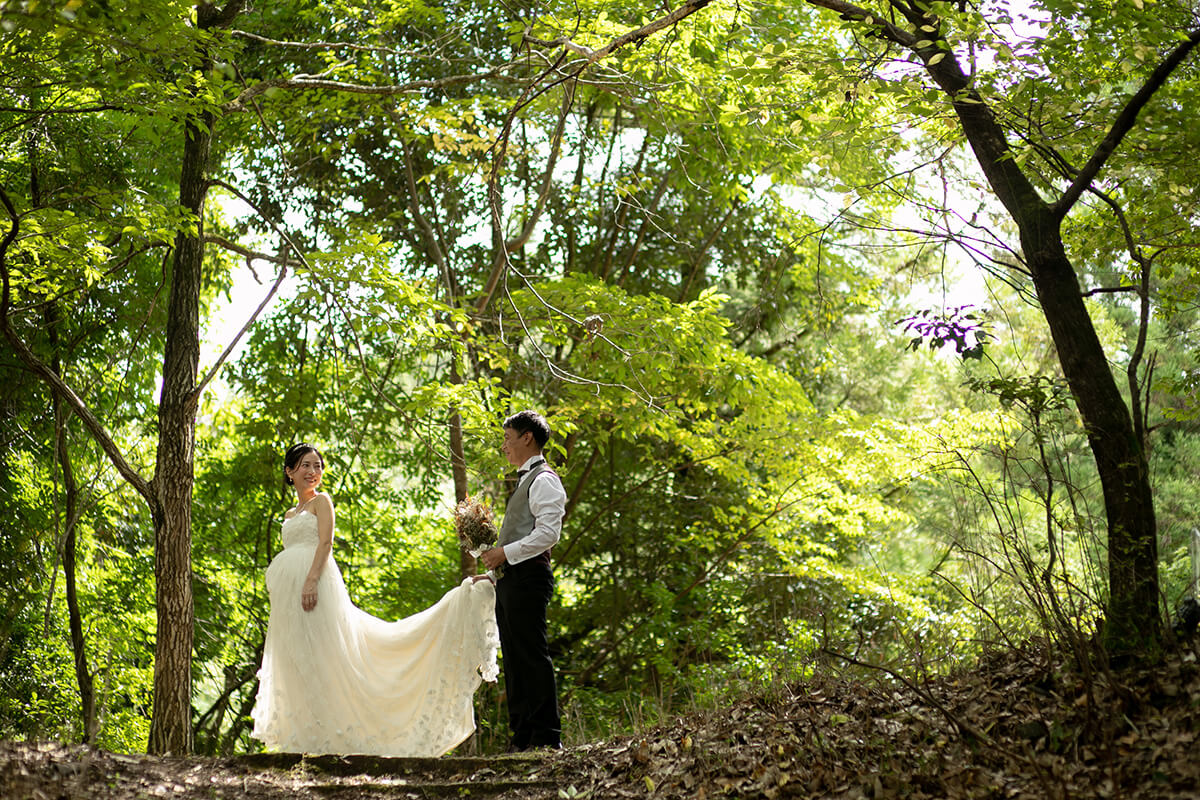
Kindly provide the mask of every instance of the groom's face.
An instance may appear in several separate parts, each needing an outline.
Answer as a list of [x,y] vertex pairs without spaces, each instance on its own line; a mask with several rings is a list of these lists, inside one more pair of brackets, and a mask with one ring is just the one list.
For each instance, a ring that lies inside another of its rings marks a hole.
[[529,432],[521,433],[511,428],[504,428],[504,437],[501,448],[508,461],[512,466],[519,467],[529,458],[536,453],[536,449],[533,445],[533,434]]

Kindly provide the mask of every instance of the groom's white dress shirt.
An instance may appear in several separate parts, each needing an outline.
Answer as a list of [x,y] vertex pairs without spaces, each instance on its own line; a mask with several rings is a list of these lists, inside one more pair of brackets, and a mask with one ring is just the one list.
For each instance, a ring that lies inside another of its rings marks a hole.
[[[567,498],[560,479],[552,473],[543,471],[534,476],[524,475],[518,484],[518,488],[526,481],[533,481],[529,487],[529,509],[535,519],[535,526],[530,534],[503,547],[507,562],[511,564],[518,564],[553,547],[560,539]],[[546,459],[540,454],[529,458],[519,469],[527,470]]]

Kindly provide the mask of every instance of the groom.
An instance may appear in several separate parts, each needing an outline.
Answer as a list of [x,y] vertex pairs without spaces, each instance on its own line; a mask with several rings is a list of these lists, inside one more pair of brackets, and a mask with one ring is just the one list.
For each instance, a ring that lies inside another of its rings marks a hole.
[[505,419],[502,451],[511,465],[518,467],[518,485],[508,501],[496,547],[483,552],[481,558],[488,570],[505,567],[496,584],[496,615],[501,641],[510,727],[512,732],[511,750],[518,751],[540,747],[561,748],[561,730],[554,671],[548,648],[546,610],[555,585],[550,564],[550,548],[559,541],[567,496],[558,475],[548,466],[542,452],[551,432],[544,417],[528,409]]

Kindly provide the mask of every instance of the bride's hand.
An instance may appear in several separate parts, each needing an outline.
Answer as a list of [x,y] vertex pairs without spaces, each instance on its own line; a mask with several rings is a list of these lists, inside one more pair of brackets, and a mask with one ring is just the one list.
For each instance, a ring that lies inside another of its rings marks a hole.
[[302,609],[307,612],[313,610],[317,604],[317,581],[310,579],[305,581],[302,590],[301,601]]
[[476,583],[483,580],[492,581],[491,576],[487,574],[480,574],[471,576],[472,583]]

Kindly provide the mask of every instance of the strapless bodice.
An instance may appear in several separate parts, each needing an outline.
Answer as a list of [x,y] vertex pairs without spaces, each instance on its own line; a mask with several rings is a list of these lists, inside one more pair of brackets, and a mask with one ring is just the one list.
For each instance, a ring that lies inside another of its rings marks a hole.
[[319,541],[317,519],[315,515],[307,512],[302,512],[284,521],[281,528],[282,542],[285,549],[300,546],[315,547]]

